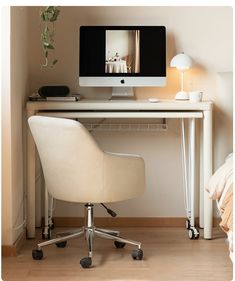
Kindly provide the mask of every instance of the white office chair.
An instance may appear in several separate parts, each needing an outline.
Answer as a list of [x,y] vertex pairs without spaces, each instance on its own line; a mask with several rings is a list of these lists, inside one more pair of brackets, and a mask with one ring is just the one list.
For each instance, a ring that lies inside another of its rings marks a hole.
[[71,233],[60,233],[56,235],[57,238],[38,244],[36,249],[31,252],[34,259],[38,260],[43,258],[43,253],[41,248],[51,244],[55,244],[59,247],[66,247],[67,240],[78,237],[84,234],[88,245],[88,257],[81,259],[80,263],[82,267],[87,268],[91,266],[92,262],[92,251],[93,237],[97,235],[104,238],[113,239],[117,248],[123,248],[127,242],[138,247],[132,251],[132,258],[136,260],[141,260],[143,256],[143,252],[141,249],[141,243],[131,240],[125,239],[119,236],[119,231],[101,229],[94,227],[93,208],[93,203],[100,203],[122,201],[140,196],[145,191],[145,173],[144,162],[142,158],[138,156],[104,152],[98,146],[90,134],[82,124],[74,120],[39,116],[33,116],[28,119],[29,125],[38,150],[45,179],[46,187],[49,193],[53,198],[65,201],[85,203],[85,226]]

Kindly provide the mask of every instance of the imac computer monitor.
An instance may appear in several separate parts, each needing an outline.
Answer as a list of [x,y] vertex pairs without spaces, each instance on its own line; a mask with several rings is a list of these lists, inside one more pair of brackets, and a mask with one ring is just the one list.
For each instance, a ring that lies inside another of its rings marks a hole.
[[166,82],[166,30],[164,26],[80,26],[80,49],[79,82],[80,86],[101,87],[113,87],[113,95],[129,96],[132,95],[132,87],[165,86]]

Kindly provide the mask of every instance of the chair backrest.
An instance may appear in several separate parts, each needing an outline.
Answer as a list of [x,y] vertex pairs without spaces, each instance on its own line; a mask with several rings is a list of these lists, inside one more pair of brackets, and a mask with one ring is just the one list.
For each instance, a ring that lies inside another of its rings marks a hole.
[[102,190],[103,162],[104,153],[98,146],[84,126],[80,123],[74,120],[58,118],[37,116],[33,116],[27,119],[40,157],[46,184],[46,187],[51,195],[55,198],[62,200],[73,202],[96,202],[96,194]]

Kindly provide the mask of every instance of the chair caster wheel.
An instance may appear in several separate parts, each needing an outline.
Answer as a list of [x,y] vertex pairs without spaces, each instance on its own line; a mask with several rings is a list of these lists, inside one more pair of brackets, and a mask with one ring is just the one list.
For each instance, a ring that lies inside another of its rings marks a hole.
[[89,268],[90,267],[92,263],[92,259],[89,257],[85,257],[81,259],[80,262],[81,266],[84,268]]
[[142,249],[134,249],[132,252],[132,258],[135,260],[142,260],[143,256],[143,252]]
[[45,229],[43,227],[42,232],[42,239],[47,240],[47,239],[50,240],[51,238],[51,230],[49,227],[48,232],[49,233],[45,233]]
[[200,235],[199,231],[194,227],[195,228],[190,228],[188,233],[189,237],[189,239],[194,240],[198,239]]
[[187,228],[189,230],[191,226],[190,224],[190,220],[188,218],[185,223],[186,230]]
[[126,244],[126,243],[118,241],[114,241],[114,243],[117,249],[118,248],[124,248]]
[[43,252],[44,251],[35,249],[33,250],[32,251],[32,256],[34,260],[41,260],[43,257]]
[[64,241],[56,243],[56,246],[59,248],[65,248],[67,244],[67,241]]

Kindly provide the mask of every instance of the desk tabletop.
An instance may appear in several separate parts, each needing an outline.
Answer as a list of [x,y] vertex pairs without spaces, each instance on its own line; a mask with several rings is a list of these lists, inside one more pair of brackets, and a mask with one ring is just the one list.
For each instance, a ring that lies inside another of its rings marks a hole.
[[146,111],[160,111],[164,110],[171,111],[197,111],[212,110],[213,105],[213,101],[208,101],[196,102],[172,100],[163,99],[158,102],[154,103],[150,102],[147,100],[95,100],[81,99],[83,100],[71,102],[67,101],[31,101],[27,102],[27,110],[39,111],[42,110],[81,110],[103,110],[107,111],[109,110],[116,111],[126,110],[133,111],[131,110]]

